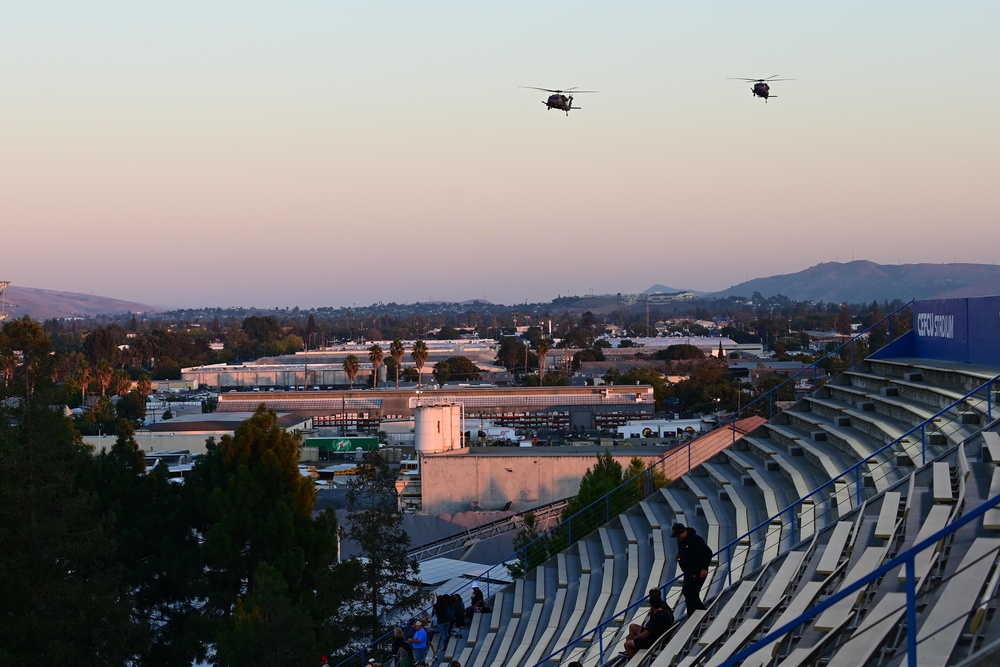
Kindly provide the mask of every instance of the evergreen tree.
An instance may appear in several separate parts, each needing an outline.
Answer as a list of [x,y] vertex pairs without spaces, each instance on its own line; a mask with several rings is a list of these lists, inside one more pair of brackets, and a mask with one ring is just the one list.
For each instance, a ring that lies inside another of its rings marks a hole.
[[634,485],[623,485],[624,479],[621,465],[614,459],[609,451],[597,454],[597,463],[583,475],[578,495],[568,502],[562,513],[563,522],[553,532],[550,549],[550,553],[558,553],[606,523],[643,497],[637,494]]
[[[277,415],[261,406],[252,417],[238,426],[233,436],[223,436],[218,445],[212,440],[184,481],[184,506],[193,530],[203,538],[194,557],[198,570],[194,596],[204,603],[194,612],[206,630],[203,636],[212,639],[240,633],[238,613],[248,613],[265,598],[275,605],[274,596],[285,598],[281,603],[292,618],[309,618],[311,623],[307,636],[325,636],[350,580],[337,574],[336,519],[331,510],[312,518],[315,495],[314,483],[298,471],[299,445],[295,436],[284,431],[278,423]],[[257,584],[264,582],[268,588],[255,598]]]
[[504,565],[513,578],[522,577],[534,568],[546,561],[549,556],[548,538],[540,538],[537,526],[536,517],[533,512],[528,512],[523,515],[524,525],[514,538],[513,548],[519,559]]
[[0,617],[0,665],[66,664],[82,665],[122,665],[139,651],[134,604],[118,573],[109,517],[103,516],[96,498],[78,483],[92,462],[87,448],[81,444],[69,420],[48,406],[62,403],[60,390],[51,384],[48,339],[38,324],[26,318],[6,324],[0,337],[0,353],[17,350],[20,360],[12,387],[21,399],[11,406],[0,407]]
[[402,515],[399,509],[395,474],[381,455],[375,454],[359,467],[358,473],[348,484],[346,538],[358,544],[364,561],[359,561],[362,576],[356,583],[356,602],[354,623],[359,635],[377,639],[385,631],[381,621],[383,613],[391,607],[411,609],[421,602],[423,595],[416,587],[419,564],[407,555],[410,539],[402,527]]

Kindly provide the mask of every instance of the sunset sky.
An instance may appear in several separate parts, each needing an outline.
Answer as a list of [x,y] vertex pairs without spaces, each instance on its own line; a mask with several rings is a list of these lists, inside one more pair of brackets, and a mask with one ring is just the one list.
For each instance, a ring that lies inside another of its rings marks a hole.
[[[707,291],[828,261],[995,263],[1000,250],[1000,38],[1000,2],[833,2],[334,2],[37,2],[0,9],[0,211],[4,252],[0,278],[22,286],[91,293],[163,306],[322,306],[482,298],[505,303],[546,300],[566,294],[642,291],[655,283]],[[541,105],[546,94],[517,86],[593,88],[569,117]],[[751,97],[749,85],[726,77],[794,77],[773,87],[770,103]]]

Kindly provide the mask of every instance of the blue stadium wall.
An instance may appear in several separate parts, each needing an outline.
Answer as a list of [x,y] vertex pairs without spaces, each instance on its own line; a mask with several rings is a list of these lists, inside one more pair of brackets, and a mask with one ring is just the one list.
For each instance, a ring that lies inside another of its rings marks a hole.
[[911,357],[996,366],[1000,366],[1000,296],[954,299],[914,300],[912,330],[889,345],[873,354],[872,358]]

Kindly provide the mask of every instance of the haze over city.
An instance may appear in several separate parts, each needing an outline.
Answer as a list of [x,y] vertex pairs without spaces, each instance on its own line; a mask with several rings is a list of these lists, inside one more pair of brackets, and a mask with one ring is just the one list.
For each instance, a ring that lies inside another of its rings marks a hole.
[[[3,137],[0,186],[6,251],[0,277],[24,286],[99,294],[161,306],[315,306],[482,298],[506,304],[588,292],[636,292],[658,283],[686,289],[719,290],[751,278],[799,270],[820,262],[865,259],[883,263],[952,262],[992,263],[1000,237],[1000,202],[995,185],[1000,89],[996,84],[1000,6],[994,2],[849,3],[826,6],[799,3],[393,2],[267,4],[178,2],[160,6],[120,2],[37,2],[8,7],[0,24]],[[579,112],[545,111],[545,94],[517,86],[598,90],[576,98]],[[750,97],[750,84],[725,78],[774,76],[796,79],[774,84],[770,102]]]

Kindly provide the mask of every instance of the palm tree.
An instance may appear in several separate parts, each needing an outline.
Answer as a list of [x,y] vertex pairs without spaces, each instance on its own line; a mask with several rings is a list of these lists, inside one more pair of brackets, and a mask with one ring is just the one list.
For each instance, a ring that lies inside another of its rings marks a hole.
[[111,382],[111,386],[113,394],[121,397],[126,395],[131,389],[132,382],[128,372],[118,369],[113,372]]
[[376,343],[369,348],[369,358],[373,365],[373,389],[377,389],[379,367],[381,366],[385,356],[383,349]]
[[418,386],[422,386],[422,369],[429,356],[429,352],[426,344],[423,340],[419,340],[414,343],[411,355],[418,373]]
[[78,364],[76,368],[76,380],[81,390],[81,406],[85,405],[85,398],[87,390],[93,379],[93,369],[87,360],[83,359]]
[[102,397],[106,395],[112,380],[113,368],[107,360],[102,359],[98,363],[94,371],[94,381],[96,382]]
[[353,383],[360,370],[360,362],[357,356],[353,354],[348,354],[343,363],[343,368],[349,379],[351,388],[353,389]]
[[148,375],[142,374],[138,379],[136,388],[140,395],[145,399],[152,393],[152,380]]
[[389,350],[390,357],[394,360],[396,380],[395,381],[396,389],[399,389],[399,378],[400,368],[405,352],[405,347],[400,339],[395,338],[390,345]]
[[536,351],[538,356],[539,370],[539,386],[543,385],[545,371],[546,359],[546,355],[550,348],[550,344],[544,339],[540,339],[536,345]]

